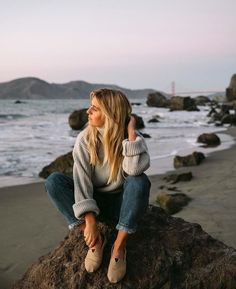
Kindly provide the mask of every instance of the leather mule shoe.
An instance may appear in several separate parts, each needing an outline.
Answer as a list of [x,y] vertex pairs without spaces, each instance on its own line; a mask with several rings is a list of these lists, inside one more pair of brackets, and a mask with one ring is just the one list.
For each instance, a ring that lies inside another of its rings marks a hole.
[[103,242],[101,246],[97,246],[89,249],[87,254],[85,258],[85,268],[87,272],[91,273],[96,271],[100,266],[102,262],[103,256],[104,246],[105,248],[106,243],[106,239],[107,238],[103,237]]
[[107,276],[109,281],[112,283],[116,283],[120,281],[125,276],[126,272],[126,250],[125,248],[124,257],[122,258],[115,258],[111,257],[109,265],[108,270]]

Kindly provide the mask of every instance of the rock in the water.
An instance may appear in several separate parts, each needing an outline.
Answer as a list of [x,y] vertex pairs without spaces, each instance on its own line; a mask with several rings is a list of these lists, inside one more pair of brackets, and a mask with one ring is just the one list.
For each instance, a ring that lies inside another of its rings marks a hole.
[[231,101],[236,100],[236,74],[234,74],[231,78],[231,80],[229,86],[226,90],[226,97],[228,101]]
[[160,122],[157,118],[153,118],[149,120],[148,119],[148,123],[156,123]]
[[187,205],[191,199],[187,195],[182,193],[168,194],[164,192],[162,192],[158,194],[156,201],[160,206],[162,208],[168,213],[170,214],[174,214],[180,211],[183,207]]
[[169,289],[232,289],[236,288],[236,250],[227,246],[221,242],[214,239],[202,230],[200,225],[188,223],[179,218],[173,218],[158,207],[150,207],[143,219],[138,230],[135,234],[130,235],[127,245],[127,273],[123,280],[117,284],[110,284],[106,276],[110,256],[111,248],[117,232],[113,227],[104,224],[99,225],[101,229],[105,234],[108,240],[108,244],[105,248],[103,261],[101,266],[97,272],[90,274],[85,271],[84,264],[87,248],[85,244],[83,236],[78,227],[70,232],[54,251],[42,257],[29,268],[20,281],[15,284],[12,289],[119,289],[148,289],[152,288]]
[[73,163],[74,163],[72,155],[72,151],[66,154],[59,157],[50,164],[47,166],[45,166],[39,174],[39,176],[43,178],[47,178],[52,172],[61,172],[67,175],[72,177],[73,173]]
[[69,117],[68,121],[71,128],[75,130],[81,130],[85,125],[88,121],[87,109],[82,109],[72,112],[69,116]]
[[225,124],[236,125],[236,114],[226,114],[221,120],[221,124]]
[[197,105],[198,107],[198,105],[200,106],[204,106],[212,101],[207,97],[205,96],[200,96],[202,95],[198,96],[194,98],[196,106]]
[[207,146],[205,147],[212,146],[217,146],[221,144],[220,138],[214,133],[204,133],[199,136],[198,135],[197,142],[202,143],[203,143]]
[[182,110],[191,111],[199,111],[199,110],[196,105],[195,100],[189,97],[185,97],[175,96],[176,97],[172,97],[170,101],[170,111]]
[[168,107],[170,102],[162,93],[158,92],[153,92],[155,93],[151,93],[148,95],[147,102],[146,102],[148,106],[153,107]]
[[141,129],[145,127],[144,122],[142,118],[143,117],[141,117],[136,114],[132,114],[132,115],[135,119],[136,123],[136,129]]
[[193,152],[192,154],[185,156],[180,156],[176,155],[174,158],[174,167],[176,168],[190,166],[195,166],[200,164],[205,158],[204,154],[201,152]]
[[192,172],[186,172],[188,173],[175,174],[171,174],[164,177],[163,179],[167,181],[168,182],[172,182],[170,183],[174,184],[178,182],[182,181],[187,182],[185,181],[190,181],[192,178],[193,177]]

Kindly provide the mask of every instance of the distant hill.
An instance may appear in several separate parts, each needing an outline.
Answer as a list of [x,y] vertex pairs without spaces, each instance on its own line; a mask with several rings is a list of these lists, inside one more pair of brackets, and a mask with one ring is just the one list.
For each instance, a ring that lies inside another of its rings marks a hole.
[[31,77],[26,77],[13,80],[8,82],[0,83],[0,99],[84,99],[89,98],[89,94],[92,90],[104,87],[122,90],[126,94],[128,98],[135,98],[137,99],[146,98],[148,94],[156,90],[150,89],[141,89],[133,90],[125,88],[120,87],[116,85],[104,84],[93,84],[83,81],[73,81],[63,84],[49,83],[43,80],[37,78]]

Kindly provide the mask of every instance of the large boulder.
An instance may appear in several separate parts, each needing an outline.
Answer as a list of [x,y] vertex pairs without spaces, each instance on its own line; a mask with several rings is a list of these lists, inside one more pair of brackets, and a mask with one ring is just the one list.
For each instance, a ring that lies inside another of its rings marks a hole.
[[73,130],[81,130],[85,125],[88,121],[88,116],[86,112],[88,110],[85,108],[86,109],[82,109],[74,111],[70,114],[68,119],[69,125]]
[[146,102],[148,106],[153,107],[168,107],[169,105],[169,101],[162,93],[158,92],[154,92],[149,94]]
[[229,102],[230,101],[236,100],[236,74],[234,74],[231,78],[231,80],[229,86],[226,90],[226,98]]
[[236,125],[236,114],[226,114],[226,115],[222,117],[221,122],[221,124],[225,124]]
[[195,166],[200,164],[205,158],[204,154],[201,152],[193,152],[192,154],[185,156],[180,156],[176,155],[174,158],[174,166],[175,168],[191,166]]
[[198,96],[194,98],[195,102],[196,105],[199,106],[197,105],[201,106],[205,106],[207,104],[211,103],[211,101],[208,97],[204,96]]
[[170,99],[170,111],[182,110],[191,111],[199,111],[199,110],[196,105],[195,100],[190,97],[185,97],[175,96]]
[[69,176],[72,176],[73,174],[73,165],[74,161],[73,160],[72,151],[66,154],[61,156],[57,158],[51,163],[43,168],[39,174],[39,177],[46,178],[53,172],[61,172]]
[[201,226],[197,224],[191,224],[179,218],[174,218],[166,213],[160,208],[151,206],[140,224],[139,230],[134,234],[130,235],[127,245],[127,273],[123,280],[117,284],[110,284],[106,276],[110,255],[112,245],[117,232],[113,225],[99,224],[100,229],[106,236],[108,243],[104,251],[104,256],[102,264],[100,268],[97,272],[90,274],[85,271],[84,262],[87,249],[83,236],[78,227],[71,231],[59,245],[50,253],[42,257],[29,268],[20,281],[15,284],[12,289],[74,289],[78,288],[85,289],[142,289],[146,288],[175,289],[231,289],[236,288],[236,250],[227,246],[221,242],[213,238],[202,230]]
[[221,142],[219,137],[214,133],[204,133],[199,136],[198,135],[197,142],[205,144],[205,147],[214,146],[216,146],[220,145]]

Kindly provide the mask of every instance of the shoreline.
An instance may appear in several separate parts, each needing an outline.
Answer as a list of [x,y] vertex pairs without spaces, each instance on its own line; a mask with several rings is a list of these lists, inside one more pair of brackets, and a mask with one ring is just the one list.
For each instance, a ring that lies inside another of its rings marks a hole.
[[[39,257],[48,253],[57,246],[60,241],[65,237],[68,231],[67,225],[60,213],[55,210],[48,197],[44,189],[44,179],[34,182],[0,188],[0,210],[1,224],[4,231],[0,238],[2,246],[0,248],[0,289],[9,289],[15,281],[21,278],[23,274],[32,263],[36,261]],[[156,196],[159,192],[164,190],[168,193],[176,193],[172,190],[168,192],[167,188],[175,186],[178,190],[192,198],[192,201],[178,213],[172,216],[182,218],[186,221],[200,224],[204,230],[215,238],[222,241],[231,247],[236,247],[236,234],[235,225],[236,219],[235,212],[236,208],[235,193],[236,182],[235,178],[236,170],[235,164],[236,144],[225,150],[220,150],[207,154],[207,158],[198,166],[181,168],[169,171],[166,173],[154,175],[149,175],[152,185],[150,197],[150,203],[155,203]],[[163,180],[163,177],[169,174],[187,172],[189,171],[193,172],[193,179],[189,182],[180,182],[173,185]],[[230,127],[224,132],[229,134],[236,140],[236,127]],[[163,190],[159,188],[165,186]]]

